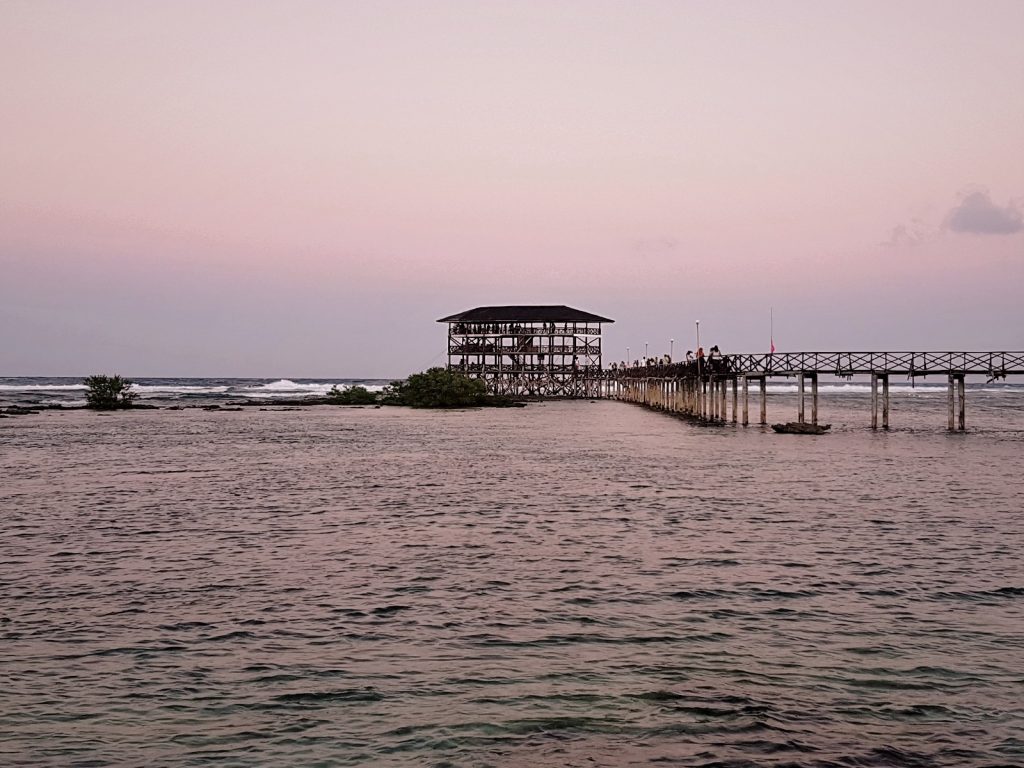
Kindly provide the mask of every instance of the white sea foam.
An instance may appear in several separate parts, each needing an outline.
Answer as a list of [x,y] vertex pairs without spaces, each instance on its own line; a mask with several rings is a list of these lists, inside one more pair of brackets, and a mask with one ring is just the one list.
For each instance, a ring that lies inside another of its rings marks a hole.
[[50,384],[0,384],[0,391],[36,392],[57,391],[84,391],[87,387],[83,384],[64,385]]
[[137,392],[144,395],[179,394],[224,394],[230,391],[230,386],[184,386],[162,385],[146,385],[134,384],[132,389]]
[[253,390],[290,392],[299,391],[307,391],[313,388],[323,386],[328,388],[333,385],[307,384],[300,384],[288,379],[280,379],[273,382],[248,386],[244,389]]
[[240,388],[231,393],[244,397],[254,398],[295,397],[325,395],[336,386],[341,389],[351,386],[361,386],[370,391],[381,391],[384,386],[377,384],[354,384],[348,381],[330,382],[317,382],[299,383],[286,379],[280,379],[273,382]]

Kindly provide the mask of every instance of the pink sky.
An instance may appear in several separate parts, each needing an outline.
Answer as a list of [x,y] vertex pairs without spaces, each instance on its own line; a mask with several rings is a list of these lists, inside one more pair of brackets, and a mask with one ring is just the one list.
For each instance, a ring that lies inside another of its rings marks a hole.
[[426,366],[444,349],[439,317],[481,304],[566,303],[616,318],[605,343],[611,360],[650,342],[652,352],[684,347],[698,317],[704,338],[730,352],[765,349],[769,308],[774,305],[778,348],[1024,348],[1024,6],[1023,2],[363,2],[6,2],[0,9],[0,376],[121,372],[129,375],[398,376]]

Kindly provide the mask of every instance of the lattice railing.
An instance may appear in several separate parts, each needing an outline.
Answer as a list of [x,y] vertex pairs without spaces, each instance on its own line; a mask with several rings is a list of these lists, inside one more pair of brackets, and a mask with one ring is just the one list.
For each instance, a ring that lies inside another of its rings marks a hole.
[[747,354],[726,356],[730,370],[738,373],[759,374],[812,372],[841,376],[876,373],[903,374],[913,376],[957,373],[990,375],[1024,374],[1024,352],[796,352],[753,355]]
[[758,375],[780,376],[804,373],[844,376],[878,373],[915,376],[958,374],[977,374],[996,379],[1011,375],[1024,375],[1024,351],[987,351],[982,352],[796,352],[729,355],[697,362],[686,362],[667,365],[643,366],[605,371],[608,377],[635,378],[649,376],[690,377],[701,375]]

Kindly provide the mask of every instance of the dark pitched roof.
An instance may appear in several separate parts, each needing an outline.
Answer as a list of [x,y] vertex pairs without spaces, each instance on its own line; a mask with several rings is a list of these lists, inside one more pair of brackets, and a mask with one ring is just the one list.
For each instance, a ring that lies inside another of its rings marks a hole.
[[521,305],[517,306],[495,306],[479,307],[439,319],[437,322],[576,322],[607,323],[615,322],[610,319],[562,305]]

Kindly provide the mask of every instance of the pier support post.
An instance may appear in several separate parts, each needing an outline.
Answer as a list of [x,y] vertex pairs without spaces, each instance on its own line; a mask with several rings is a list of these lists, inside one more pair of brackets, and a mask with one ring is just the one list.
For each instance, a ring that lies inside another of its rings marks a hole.
[[767,425],[766,382],[766,377],[762,376],[760,379],[760,425]]
[[814,373],[810,374],[812,398],[811,415],[811,423],[816,426],[818,423],[818,373]]
[[738,381],[736,377],[732,377],[732,423],[737,424],[738,396]]
[[801,372],[798,376],[798,422],[802,424],[805,422],[805,374]]
[[871,377],[871,428],[876,431],[878,427],[878,375],[872,372]]
[[744,375],[742,378],[743,406],[742,413],[742,425],[746,427],[749,423],[749,399],[748,376]]
[[720,421],[724,423],[727,421],[727,379],[721,379],[720,384]]
[[952,373],[948,377],[948,431],[955,431],[955,417],[954,400],[956,384],[956,378]]
[[[948,381],[948,431],[965,431],[966,427],[965,410],[966,403],[965,382],[965,374],[949,374]],[[954,409],[954,394],[956,398],[956,409]]]
[[889,386],[889,375],[884,373],[881,377],[882,381],[882,427],[885,431],[889,429],[889,413],[890,409]]
[[965,376],[961,374],[957,379],[958,399],[958,427],[959,431],[965,431],[966,427],[965,420],[965,406],[966,402],[965,393]]

